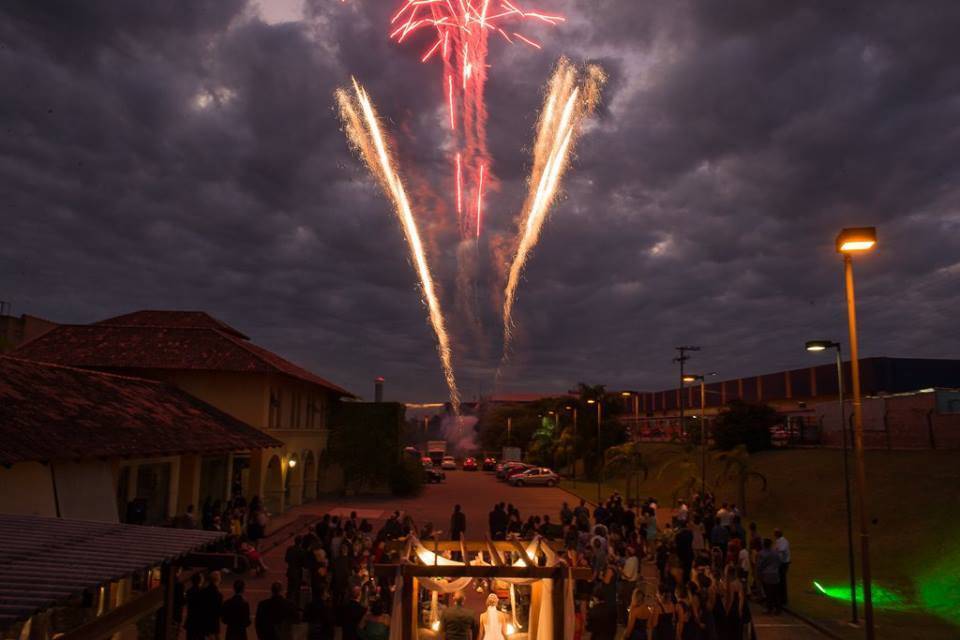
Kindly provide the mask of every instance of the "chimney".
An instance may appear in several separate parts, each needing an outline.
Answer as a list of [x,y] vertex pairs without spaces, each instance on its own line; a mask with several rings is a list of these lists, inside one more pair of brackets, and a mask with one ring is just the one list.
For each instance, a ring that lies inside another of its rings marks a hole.
[[383,377],[377,377],[375,380],[374,401],[378,403],[383,402],[383,386],[385,381]]

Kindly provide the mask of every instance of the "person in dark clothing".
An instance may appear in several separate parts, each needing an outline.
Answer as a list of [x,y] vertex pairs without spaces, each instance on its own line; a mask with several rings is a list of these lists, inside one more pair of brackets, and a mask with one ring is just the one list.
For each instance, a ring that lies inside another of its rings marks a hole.
[[592,640],[614,640],[617,630],[617,613],[615,604],[609,601],[606,593],[602,590],[597,590],[595,597],[597,602],[589,611],[587,619],[587,630],[590,631]]
[[360,587],[352,587],[350,599],[340,607],[338,614],[339,622],[342,629],[342,640],[359,640],[358,627],[366,612],[366,607],[360,604],[361,595],[361,591]]
[[207,583],[202,592],[202,612],[204,635],[219,639],[221,613],[223,602],[223,596],[219,588],[221,580],[221,575],[219,571],[214,571],[209,574]]
[[678,613],[672,589],[668,586],[661,584],[653,612],[648,625],[652,633],[650,634],[652,640],[675,640],[678,618]]
[[682,522],[674,540],[677,555],[680,561],[682,569],[682,581],[685,585],[690,579],[694,557],[693,542],[693,533],[688,526],[686,522]]
[[187,590],[185,594],[185,602],[187,610],[186,620],[184,624],[184,628],[186,632],[187,640],[202,640],[205,634],[203,620],[203,601],[204,597],[203,590],[201,586],[202,581],[202,577],[200,573],[193,573],[190,579],[191,585]]
[[244,599],[243,594],[245,586],[244,580],[236,580],[233,585],[234,595],[223,603],[221,610],[221,619],[226,627],[225,640],[247,640],[247,628],[251,625],[250,608],[249,603]]
[[494,506],[493,510],[489,513],[489,525],[491,538],[494,540],[504,540],[506,535],[508,516],[505,511],[502,503]]
[[452,597],[452,605],[443,610],[440,617],[440,630],[445,640],[467,640],[477,637],[478,633],[477,619],[473,611],[464,607],[465,597],[463,593],[458,591]]
[[450,536],[451,540],[459,540],[463,534],[465,534],[467,525],[466,516],[462,510],[460,504],[456,504],[451,517],[450,532]]
[[295,605],[299,606],[300,602],[300,595],[303,579],[303,574],[306,557],[302,545],[302,537],[296,536],[292,545],[287,549],[285,554],[287,589],[287,598],[291,600]]
[[[173,637],[179,637],[179,632],[182,625],[185,605],[185,589],[183,584],[179,579],[181,569],[177,567],[172,577],[173,581],[172,612],[169,622],[171,623],[171,632],[163,632],[165,637],[169,637],[169,633],[173,633]],[[161,627],[166,621],[166,611],[165,607],[161,607],[157,612],[156,621],[156,628],[158,635],[162,631]]]
[[308,624],[308,631],[307,636],[308,640],[333,640],[335,629],[335,618],[330,598],[325,595],[315,595],[304,609],[302,620]]
[[339,548],[339,552],[333,563],[332,570],[332,587],[335,606],[339,606],[347,599],[349,583],[352,571],[352,563],[349,553],[350,549],[348,544],[341,544]]
[[298,615],[296,607],[283,596],[283,585],[275,581],[271,586],[271,597],[260,602],[256,610],[255,629],[259,640],[281,640],[284,636],[284,627],[297,621]]

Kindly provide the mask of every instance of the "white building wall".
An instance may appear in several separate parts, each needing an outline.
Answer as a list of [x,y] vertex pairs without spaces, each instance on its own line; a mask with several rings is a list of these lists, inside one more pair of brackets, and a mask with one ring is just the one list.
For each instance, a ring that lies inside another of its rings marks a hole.
[[113,474],[111,464],[105,461],[94,461],[55,463],[54,467],[61,517],[66,518],[112,522],[119,522]]
[[57,516],[49,466],[33,462],[13,464],[10,468],[0,466],[0,513],[20,515],[32,515],[52,517]]

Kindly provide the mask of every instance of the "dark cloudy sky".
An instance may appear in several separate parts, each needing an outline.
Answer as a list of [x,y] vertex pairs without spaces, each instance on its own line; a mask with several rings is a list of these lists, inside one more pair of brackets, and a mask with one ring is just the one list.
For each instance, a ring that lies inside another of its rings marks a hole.
[[[845,338],[841,267],[831,242],[842,226],[877,225],[881,245],[857,266],[863,355],[960,357],[960,3],[955,0],[814,2],[658,0],[536,0],[541,7],[568,15],[565,25],[528,31],[547,43],[543,51],[493,44],[488,88],[489,136],[500,190],[490,196],[489,237],[511,238],[529,164],[527,150],[544,84],[558,55],[603,64],[610,76],[603,104],[578,147],[562,199],[551,215],[519,293],[517,349],[501,383],[506,390],[560,391],[579,381],[657,390],[674,382],[673,346],[687,342],[704,347],[690,366],[733,376],[815,363],[801,348],[807,338]],[[261,6],[241,0],[11,0],[0,5],[0,294],[15,310],[67,322],[87,322],[140,308],[204,309],[253,336],[255,340],[364,395],[375,375],[386,375],[392,399],[439,399],[445,395],[434,346],[400,231],[385,200],[345,144],[332,104],[332,91],[354,73],[382,109],[418,204],[455,338],[456,362],[465,397],[491,390],[500,347],[498,268],[487,245],[481,252],[477,323],[470,323],[454,296],[457,243],[451,228],[439,69],[418,63],[419,48],[390,43],[384,33],[399,0],[263,0]]]

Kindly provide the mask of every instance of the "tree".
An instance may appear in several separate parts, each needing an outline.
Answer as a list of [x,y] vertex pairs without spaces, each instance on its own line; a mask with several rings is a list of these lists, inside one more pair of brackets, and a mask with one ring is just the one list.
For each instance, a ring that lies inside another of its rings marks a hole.
[[531,462],[546,466],[547,465],[553,466],[555,459],[555,451],[556,421],[554,417],[544,416],[540,418],[541,423],[539,428],[533,433],[528,446],[528,452]]
[[710,484],[709,480],[703,480],[701,475],[702,467],[702,461],[700,449],[691,445],[687,445],[674,457],[661,465],[657,475],[658,479],[662,478],[669,469],[677,469],[680,479],[671,496],[675,503],[681,495],[686,499],[699,491],[701,486]]
[[716,480],[717,486],[728,480],[735,482],[737,489],[737,503],[740,507],[744,516],[747,516],[747,490],[750,480],[759,480],[762,484],[762,491],[766,491],[768,484],[766,476],[752,469],[751,458],[746,445],[740,445],[729,451],[718,453],[714,459],[721,465],[721,471]]
[[570,469],[576,463],[577,444],[574,437],[574,432],[571,425],[563,429],[556,441],[554,449],[555,464]]
[[[644,462],[640,442],[627,442],[626,443],[611,447],[605,451],[605,469],[608,475],[620,475],[625,476],[627,499],[640,497],[640,483],[646,480],[649,474],[649,468]],[[632,487],[636,489],[635,493],[631,496]]]
[[713,434],[717,449],[731,450],[743,444],[750,453],[772,448],[771,429],[781,420],[773,407],[760,403],[750,403],[735,399],[717,417],[713,426]]

